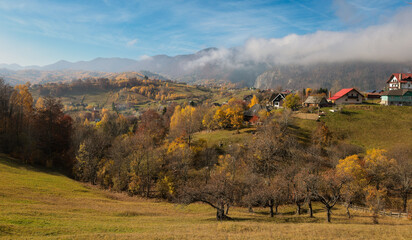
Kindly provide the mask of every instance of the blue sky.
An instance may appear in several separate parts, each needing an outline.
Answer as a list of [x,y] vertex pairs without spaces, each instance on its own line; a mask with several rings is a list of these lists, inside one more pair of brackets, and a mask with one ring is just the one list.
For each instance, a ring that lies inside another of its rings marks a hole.
[[0,63],[17,63],[23,65],[41,65],[50,64],[62,59],[70,61],[90,60],[99,57],[121,57],[137,59],[147,55],[151,56],[160,54],[175,55],[192,53],[207,47],[229,48],[241,46],[251,39],[278,39],[293,34],[304,36],[321,31],[334,32],[354,32],[389,21],[398,12],[409,6],[405,1],[397,1],[381,0],[377,1],[347,0],[323,1],[325,0],[301,1],[296,0],[284,1],[248,0],[244,1],[187,1],[95,0],[52,1],[48,0],[0,0]]

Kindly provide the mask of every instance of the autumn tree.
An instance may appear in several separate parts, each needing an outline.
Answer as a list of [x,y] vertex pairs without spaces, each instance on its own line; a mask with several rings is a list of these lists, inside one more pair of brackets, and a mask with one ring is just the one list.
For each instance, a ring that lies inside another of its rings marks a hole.
[[259,104],[259,100],[256,95],[253,95],[253,99],[252,97],[250,104],[248,106],[249,108],[255,105],[255,104]]
[[367,151],[364,158],[364,162],[365,176],[367,181],[370,186],[367,190],[367,197],[368,203],[374,212],[373,219],[374,223],[378,223],[378,213],[384,205],[385,200],[387,192],[387,186],[388,182],[391,178],[391,176],[396,170],[396,161],[393,159],[389,159],[386,155],[386,151],[381,149],[372,149]]
[[225,212],[225,207],[226,207],[241,199],[244,185],[241,180],[242,175],[241,171],[246,169],[244,163],[241,159],[231,157],[230,155],[220,157],[218,165],[212,171],[211,177],[207,184],[192,181],[187,183],[185,187],[181,188],[179,193],[180,201],[187,204],[195,202],[202,202],[207,204],[216,209],[216,218],[218,221],[230,219]]
[[298,94],[290,94],[286,96],[283,105],[284,107],[289,109],[296,110],[300,105],[300,98]]
[[258,181],[258,186],[254,190],[249,198],[250,199],[262,199],[261,205],[270,208],[271,216],[273,216],[273,208],[279,205],[283,198],[284,188],[285,185],[281,178],[277,177],[277,175],[289,161],[291,157],[291,138],[287,133],[282,131],[277,123],[273,121],[269,121],[259,128],[253,140],[250,145],[249,151],[248,162],[250,169],[262,179]]
[[366,174],[363,168],[363,164],[360,158],[356,155],[352,155],[340,160],[339,159],[339,163],[336,167],[337,174],[341,179],[345,179],[344,183],[341,190],[341,197],[344,202],[346,208],[346,212],[349,219],[351,216],[349,209],[351,205],[355,202],[361,202],[361,199],[363,199],[363,191],[367,184],[365,176]]
[[47,166],[51,166],[55,165],[60,166],[64,166],[71,165],[71,158],[69,151],[71,142],[72,120],[70,116],[64,114],[62,110],[63,108],[62,104],[54,98],[48,97],[45,100],[45,107],[42,109],[37,111],[34,121],[35,130],[36,128],[37,147],[41,152],[43,157],[39,161]]
[[200,130],[202,118],[202,114],[198,110],[198,109],[189,105],[183,108],[178,105],[175,109],[174,113],[170,121],[170,135],[177,137],[183,137],[187,138],[189,145],[190,145],[193,133],[194,133]]
[[325,207],[327,211],[327,222],[331,222],[331,211],[341,197],[341,191],[344,181],[339,175],[337,175],[335,169],[327,170],[319,175],[319,180],[316,182],[318,183],[315,189],[313,189],[313,193],[317,198]]

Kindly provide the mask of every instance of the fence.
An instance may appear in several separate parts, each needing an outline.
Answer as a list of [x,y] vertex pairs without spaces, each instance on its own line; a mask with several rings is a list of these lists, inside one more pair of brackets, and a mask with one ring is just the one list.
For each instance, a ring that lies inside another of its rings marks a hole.
[[[384,211],[379,211],[379,214],[383,216],[395,217],[397,218],[406,217],[404,218],[408,217],[408,213],[394,212],[390,211],[386,211],[382,210]],[[356,206],[351,205],[350,208],[356,211],[366,212],[369,213],[373,213],[373,210],[372,210],[368,208]]]

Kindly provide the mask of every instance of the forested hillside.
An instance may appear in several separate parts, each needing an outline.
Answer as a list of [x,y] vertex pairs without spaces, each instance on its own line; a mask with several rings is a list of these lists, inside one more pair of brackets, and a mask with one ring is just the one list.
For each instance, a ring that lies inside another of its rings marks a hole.
[[342,88],[356,87],[362,90],[375,90],[384,88],[387,80],[392,73],[401,72],[410,72],[412,69],[412,63],[392,63],[370,62],[347,62],[343,63],[323,63],[304,65],[282,65],[276,66],[258,76],[254,85],[255,87],[263,89],[269,88],[273,89],[280,86],[289,89],[301,89],[309,86],[314,88],[325,87],[334,91],[338,91]]

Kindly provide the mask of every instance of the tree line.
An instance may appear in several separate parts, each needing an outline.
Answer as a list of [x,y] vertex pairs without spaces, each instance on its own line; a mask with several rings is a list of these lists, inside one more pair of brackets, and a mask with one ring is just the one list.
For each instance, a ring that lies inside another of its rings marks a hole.
[[18,85],[13,88],[8,85],[0,77],[0,149],[3,152],[22,159],[25,163],[36,164],[52,167],[67,168],[71,166],[72,159],[73,154],[70,147],[71,143],[72,127],[72,118],[64,114],[62,110],[63,106],[56,99],[49,97],[45,97],[42,103],[34,107],[32,95],[29,91],[28,85]]

